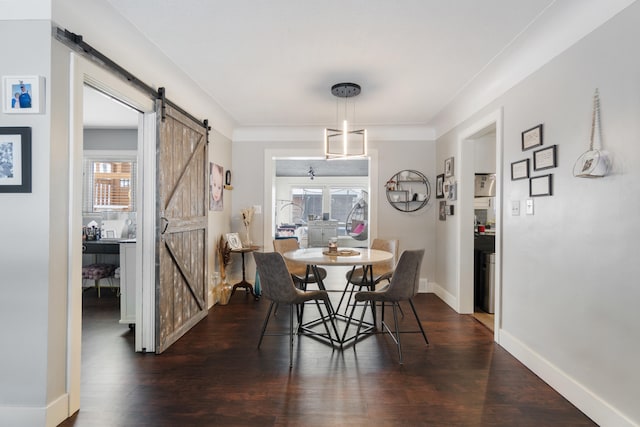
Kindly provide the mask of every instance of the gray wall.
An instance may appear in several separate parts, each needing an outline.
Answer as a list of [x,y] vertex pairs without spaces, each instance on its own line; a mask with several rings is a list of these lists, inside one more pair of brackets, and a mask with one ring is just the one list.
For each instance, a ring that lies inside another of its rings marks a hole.
[[84,150],[128,150],[137,151],[137,129],[84,129],[83,144]]
[[[8,420],[3,415],[13,407],[44,407],[49,395],[64,391],[64,376],[49,381],[49,370],[64,370],[64,356],[52,354],[56,345],[55,336],[60,330],[60,317],[50,310],[54,289],[49,288],[50,280],[65,273],[52,263],[51,252],[53,244],[51,213],[61,214],[61,203],[51,199],[51,186],[65,184],[64,175],[55,175],[56,168],[65,168],[67,163],[52,165],[53,150],[50,131],[51,57],[50,24],[46,21],[0,21],[0,39],[5,40],[16,40],[16,34],[20,34],[20,43],[0,43],[0,58],[20,58],[20,60],[3,60],[0,64],[0,75],[39,75],[45,78],[45,112],[38,114],[0,114],[0,126],[26,126],[32,129],[32,192],[28,194],[0,194],[0,268],[2,275],[0,282],[0,323],[7,326],[3,329],[3,350],[0,354],[0,420]],[[44,412],[39,412],[32,420],[42,426],[44,419]],[[63,288],[61,297],[63,302],[66,295]]]
[[[640,38],[640,4],[635,3],[487,107],[438,140],[438,158],[457,153],[457,139],[460,131],[501,106],[504,112],[503,215],[502,325],[498,325],[500,343],[601,425],[631,425],[640,423],[640,408],[637,404],[640,372],[637,368],[637,358],[640,353],[640,315],[636,304],[640,301],[640,264],[634,260],[640,228],[636,213],[640,210],[640,170],[635,164],[640,156],[640,96],[640,58],[637,54],[637,42]],[[510,201],[528,199],[528,181],[510,181],[510,163],[532,157],[531,151],[522,152],[520,141],[521,132],[540,123],[544,123],[544,147],[558,144],[558,168],[532,173],[533,177],[553,172],[553,196],[535,198],[535,215],[510,216]],[[596,87],[600,89],[604,146],[613,156],[612,175],[600,179],[573,178],[572,171],[577,157],[588,148],[591,122],[592,96]],[[455,243],[457,228],[438,227],[438,245]],[[437,282],[445,287],[454,280],[455,272],[438,264]]]
[[[429,281],[433,280],[435,273],[435,220],[437,213],[434,193],[427,206],[419,211],[411,213],[400,212],[389,205],[385,193],[385,182],[402,169],[415,169],[425,174],[433,187],[435,182],[435,143],[428,141],[371,141],[369,147],[378,151],[378,181],[372,183],[372,191],[377,192],[378,202],[378,210],[369,213],[378,217],[378,234],[373,237],[388,238],[396,238],[400,240],[400,250],[420,248],[425,248],[426,252],[423,264],[421,278]],[[265,149],[291,149],[293,153],[301,149],[321,149],[322,142],[321,135],[316,142],[281,142],[277,141],[257,142],[234,142],[232,146],[233,152],[233,177],[234,193],[232,214],[232,230],[241,231],[240,209],[255,205],[265,206],[263,181]],[[271,242],[263,242],[264,229],[262,216],[256,216],[252,230],[252,238],[258,244],[271,249]],[[251,259],[247,267],[248,275],[253,274],[255,268]],[[239,274],[236,268],[232,273]]]

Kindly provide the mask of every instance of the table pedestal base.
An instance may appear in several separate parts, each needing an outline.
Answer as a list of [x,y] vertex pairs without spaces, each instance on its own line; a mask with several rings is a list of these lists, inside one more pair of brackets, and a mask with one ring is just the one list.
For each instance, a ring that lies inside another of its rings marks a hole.
[[254,300],[259,300],[260,296],[255,293],[254,290],[253,285],[245,280],[242,281],[235,284],[234,283],[231,293],[231,294],[230,298],[234,293],[237,288],[244,288],[246,291],[246,293],[251,293],[251,295],[256,299]]

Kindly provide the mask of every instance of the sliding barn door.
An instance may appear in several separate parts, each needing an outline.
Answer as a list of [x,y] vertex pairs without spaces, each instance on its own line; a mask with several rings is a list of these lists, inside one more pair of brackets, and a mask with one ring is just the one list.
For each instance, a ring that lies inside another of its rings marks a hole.
[[165,109],[165,120],[159,122],[159,135],[157,159],[158,190],[157,205],[158,210],[157,297],[157,329],[156,333],[157,353],[163,352],[198,322],[207,315],[207,291],[205,270],[206,258],[207,196],[207,150],[206,131],[203,126],[167,105]]

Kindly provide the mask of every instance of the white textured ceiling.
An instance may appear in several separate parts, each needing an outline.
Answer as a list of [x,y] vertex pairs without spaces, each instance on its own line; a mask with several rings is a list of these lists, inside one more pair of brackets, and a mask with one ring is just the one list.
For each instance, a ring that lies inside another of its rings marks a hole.
[[555,0],[451,0],[232,0],[107,0],[113,7],[136,27],[227,111],[240,126],[326,126],[336,123],[336,99],[330,92],[331,85],[345,80],[362,85],[362,92],[356,99],[356,122],[365,125],[426,125],[440,111],[495,58],[521,34]]

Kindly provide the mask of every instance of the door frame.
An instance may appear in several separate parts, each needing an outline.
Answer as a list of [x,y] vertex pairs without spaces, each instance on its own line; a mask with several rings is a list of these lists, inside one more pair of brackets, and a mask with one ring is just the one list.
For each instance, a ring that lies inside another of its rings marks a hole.
[[[136,329],[136,347],[155,349],[155,345],[145,344],[148,338],[154,339],[155,300],[154,277],[155,251],[144,248],[153,248],[155,244],[154,232],[155,226],[155,162],[156,118],[154,102],[151,98],[115,75],[71,51],[70,55],[69,106],[69,223],[68,259],[67,358],[66,362],[67,372],[68,417],[80,409],[81,358],[82,338],[82,289],[81,285],[82,251],[80,246],[82,221],[83,149],[83,125],[84,85],[88,84],[141,112],[138,130],[138,223],[143,225],[137,228],[137,256],[136,281],[141,284],[136,293],[136,320],[142,327]],[[151,334],[145,334],[145,330],[151,326]]]
[[[270,243],[274,238],[275,212],[275,173],[274,160],[277,158],[324,158],[324,153],[319,149],[304,149],[265,149],[264,154],[264,198],[263,241],[265,245]],[[378,191],[372,191],[373,186],[378,184],[378,153],[377,149],[369,149],[367,155],[369,159],[368,187],[369,197],[369,212],[377,212],[378,206]],[[378,228],[377,215],[370,215],[369,232],[369,241],[371,242],[377,235]]]
[[498,344],[500,340],[502,302],[502,252],[503,208],[502,192],[504,175],[503,166],[503,109],[500,107],[461,131],[458,140],[458,151],[460,155],[460,168],[456,167],[461,173],[458,190],[459,215],[457,217],[458,240],[457,269],[458,274],[457,285],[458,304],[457,311],[461,313],[472,314],[474,309],[474,279],[473,270],[474,266],[473,247],[474,243],[472,230],[474,213],[473,205],[475,183],[474,174],[474,140],[488,128],[495,128],[496,138],[496,196],[495,203],[497,225],[495,239],[495,294],[494,339]]

